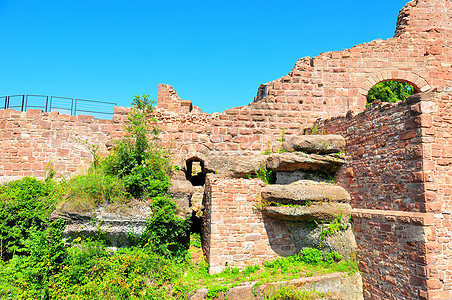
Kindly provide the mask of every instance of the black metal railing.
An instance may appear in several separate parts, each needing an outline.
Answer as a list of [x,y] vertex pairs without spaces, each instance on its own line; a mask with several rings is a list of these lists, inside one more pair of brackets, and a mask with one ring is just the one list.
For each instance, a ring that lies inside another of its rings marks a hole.
[[113,110],[116,103],[73,98],[52,96],[40,95],[13,95],[9,96],[4,96],[0,97],[0,103],[4,103],[3,108],[5,109],[10,108],[23,111],[27,111],[29,109],[40,109],[46,112],[56,111],[63,114],[74,115],[86,114],[91,115],[98,119],[112,118],[113,114]]

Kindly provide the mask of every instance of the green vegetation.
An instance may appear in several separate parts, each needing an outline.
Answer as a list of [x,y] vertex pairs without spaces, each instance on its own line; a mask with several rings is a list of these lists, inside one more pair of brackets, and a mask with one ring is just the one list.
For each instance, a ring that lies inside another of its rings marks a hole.
[[291,300],[303,300],[320,299],[328,295],[325,293],[314,291],[301,291],[292,286],[282,285],[277,290],[273,290],[265,294],[265,299],[272,300],[290,299]]
[[326,237],[330,236],[340,231],[344,231],[348,229],[350,225],[349,223],[344,223],[342,220],[342,214],[343,216],[342,210],[341,210],[338,216],[322,230],[319,237],[321,244],[326,238]]
[[399,81],[395,81],[391,80],[392,81],[386,81],[378,83],[369,90],[367,97],[367,104],[371,103],[377,100],[384,102],[395,102],[399,101],[404,100],[408,97],[414,94],[414,90],[413,86],[408,83]]
[[153,103],[145,94],[142,98],[138,96],[134,98],[133,102],[134,108],[129,115],[129,122],[125,129],[127,133],[125,137],[117,142],[114,152],[103,160],[100,164],[107,174],[113,175],[122,179],[127,190],[133,197],[140,199],[157,196],[165,193],[169,186],[171,166],[169,162],[169,155],[166,150],[159,146],[157,137],[158,135],[158,128],[152,123],[156,121],[152,115],[153,107]]
[[274,173],[273,171],[266,168],[265,164],[262,164],[258,170],[255,170],[257,177],[266,183],[267,185],[273,182],[274,180]]

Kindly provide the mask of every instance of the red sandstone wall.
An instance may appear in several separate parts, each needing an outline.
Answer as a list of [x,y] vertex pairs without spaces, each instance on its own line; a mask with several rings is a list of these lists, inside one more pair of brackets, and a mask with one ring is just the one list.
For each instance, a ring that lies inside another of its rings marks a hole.
[[347,139],[347,153],[350,157],[345,168],[338,175],[338,182],[348,190],[352,196],[352,201],[355,230],[358,247],[358,257],[363,274],[364,285],[367,299],[381,298],[386,299],[452,299],[449,262],[452,257],[450,242],[451,228],[450,208],[452,196],[452,179],[451,174],[452,154],[450,146],[452,111],[450,95],[438,93],[429,93],[416,95],[403,102],[392,104],[375,103],[365,111],[355,116],[340,117],[320,122],[320,132],[341,134]]
[[92,160],[91,154],[83,143],[100,146],[100,151],[106,151],[106,142],[122,136],[122,125],[126,117],[124,109],[116,108],[113,120],[95,120],[93,116],[81,115],[77,116],[61,115],[56,112],[44,113],[40,110],[29,109],[26,113],[9,109],[0,111],[0,148],[0,183],[20,178],[24,176],[33,176],[43,179],[47,164],[51,163],[57,172],[57,176],[62,175],[67,177],[85,170]]
[[207,214],[204,219],[204,228],[209,234],[202,236],[209,239],[205,241],[210,247],[207,257],[210,273],[217,273],[228,267],[236,267],[243,268],[249,265],[259,264],[283,256],[293,255],[295,251],[284,222],[263,216],[261,211],[255,207],[259,200],[261,191],[265,183],[258,179],[220,179],[217,175],[208,174],[206,182]]
[[352,208],[393,210],[402,211],[426,211],[426,206],[423,194],[423,181],[421,132],[420,117],[416,111],[417,103],[412,104],[405,101],[396,104],[386,103],[374,103],[365,111],[355,116],[351,113],[346,117],[340,117],[320,122],[319,132],[341,134],[347,139],[347,153],[350,158],[345,167],[342,174],[338,179],[339,183],[353,196]]
[[425,189],[426,201],[432,204],[436,213],[434,216],[434,221],[436,232],[436,236],[435,243],[430,245],[429,249],[431,264],[426,271],[431,279],[426,283],[431,291],[428,293],[433,297],[435,296],[442,299],[452,299],[452,210],[452,93],[449,92],[435,97],[423,97],[421,110],[426,116],[423,128],[423,153],[424,159],[423,163],[424,173],[428,174],[433,179],[425,182]]
[[323,53],[314,58],[306,57],[299,60],[289,74],[267,84],[261,85],[255,101],[275,103],[283,103],[297,106],[297,110],[306,112],[303,116],[306,124],[319,118],[328,118],[336,116],[345,115],[348,110],[361,111],[365,109],[367,91],[378,82],[394,79],[409,82],[421,93],[438,87],[451,86],[452,78],[451,68],[452,54],[451,44],[452,38],[452,27],[451,0],[420,0],[410,2],[402,11],[397,26],[397,37],[383,41],[378,40],[362,44],[340,51]]

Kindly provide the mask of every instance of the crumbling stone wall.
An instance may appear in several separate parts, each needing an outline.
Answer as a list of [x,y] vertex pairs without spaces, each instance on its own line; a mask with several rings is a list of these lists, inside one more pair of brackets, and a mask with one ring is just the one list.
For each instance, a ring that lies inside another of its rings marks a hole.
[[415,95],[402,102],[394,104],[375,103],[363,113],[319,121],[319,128],[326,133],[342,134],[347,140],[348,164],[338,176],[338,182],[348,190],[353,198],[352,202],[356,236],[359,250],[358,256],[363,273],[364,288],[369,298],[376,297],[389,298],[396,293],[398,299],[412,299],[416,298],[435,299],[450,299],[452,295],[450,289],[452,282],[448,271],[448,263],[452,258],[450,250],[450,209],[452,193],[451,184],[451,174],[452,154],[449,140],[452,134],[450,122],[452,114],[451,97],[449,93],[429,93]]
[[451,43],[451,32],[452,26],[450,10],[452,6],[451,1],[445,0],[419,0],[409,2],[401,12],[399,18],[395,37],[384,41],[378,40],[362,44],[340,51],[323,53],[316,57],[305,57],[300,59],[289,74],[271,82],[262,85],[255,100],[261,103],[283,103],[297,106],[297,110],[306,112],[304,117],[307,123],[319,118],[327,118],[346,114],[350,110],[357,112],[365,109],[367,93],[372,86],[379,82],[389,80],[399,80],[411,83],[417,92],[425,92],[439,87],[450,86],[452,76],[450,71],[452,58]]

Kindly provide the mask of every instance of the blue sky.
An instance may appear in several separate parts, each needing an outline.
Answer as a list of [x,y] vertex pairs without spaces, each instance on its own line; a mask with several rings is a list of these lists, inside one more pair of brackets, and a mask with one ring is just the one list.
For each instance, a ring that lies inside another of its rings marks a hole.
[[276,79],[288,73],[300,57],[317,55],[322,52],[340,50],[379,38],[385,39],[393,36],[398,12],[408,0],[354,1],[347,0],[339,1],[326,0],[308,1],[301,0],[261,1],[232,0],[222,1],[80,0],[0,0],[0,96],[16,94],[43,94],[115,102],[121,106],[128,106],[135,94],[148,94],[156,100],[158,82],[172,85],[183,99],[189,100],[209,113],[247,104],[252,101],[260,84]]

